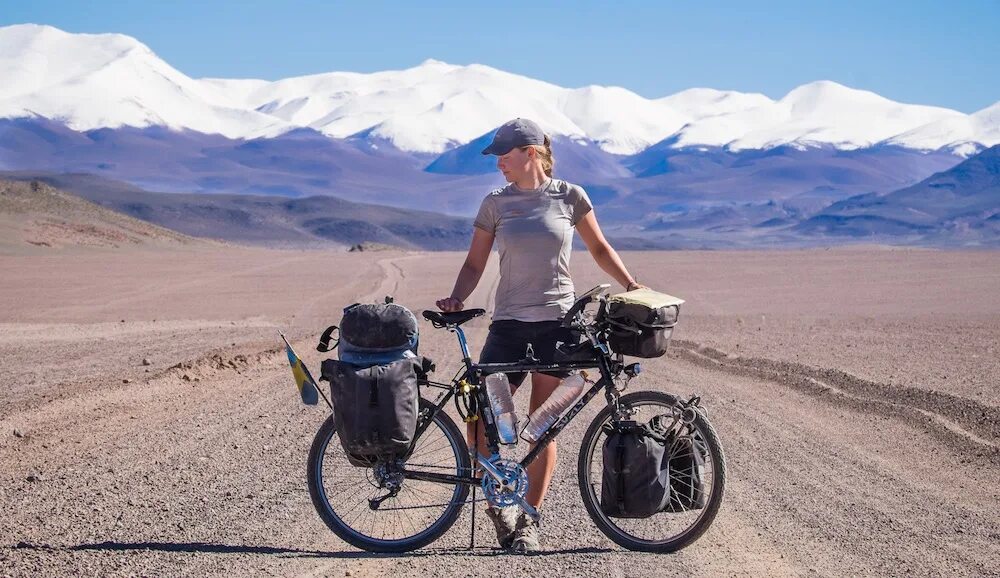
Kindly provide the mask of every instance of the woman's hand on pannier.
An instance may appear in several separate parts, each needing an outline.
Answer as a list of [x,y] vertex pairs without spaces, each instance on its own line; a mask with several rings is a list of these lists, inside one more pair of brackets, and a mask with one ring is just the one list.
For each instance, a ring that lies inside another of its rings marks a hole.
[[436,304],[442,311],[447,312],[461,311],[464,307],[463,301],[452,297],[436,300]]
[[648,289],[650,288],[646,286],[637,282],[633,281],[626,287],[626,291],[631,291],[641,289]]

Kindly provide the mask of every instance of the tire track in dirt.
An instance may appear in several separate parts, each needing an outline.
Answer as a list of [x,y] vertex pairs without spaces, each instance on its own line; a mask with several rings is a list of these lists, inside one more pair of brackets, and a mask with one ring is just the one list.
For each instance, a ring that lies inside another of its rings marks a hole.
[[[419,254],[381,258],[375,262],[371,272],[377,271],[378,276],[373,283],[374,287],[357,298],[354,302],[381,302],[385,296],[395,295],[399,291],[401,284],[406,278],[403,269],[398,265],[398,261],[405,261],[419,258]],[[334,295],[345,293],[345,287],[341,285],[307,301],[295,313],[296,319],[307,319],[314,315],[319,304],[328,300]],[[294,347],[304,341],[316,339],[315,330],[311,328],[307,330],[296,330],[285,334]],[[328,325],[339,322],[339,310],[334,317],[322,322]],[[351,286],[363,280],[368,273],[367,269],[357,276]]]
[[126,304],[141,300],[146,300],[154,296],[164,296],[181,289],[187,289],[209,284],[218,280],[236,277],[234,276],[260,273],[287,266],[289,262],[295,263],[307,261],[311,258],[310,254],[285,258],[282,262],[273,262],[233,272],[216,273],[211,275],[202,275],[192,279],[170,283],[157,284],[154,288],[142,288],[120,293],[114,298],[103,301],[100,308],[91,308],[92,311],[109,311],[117,309]]
[[[197,357],[182,359],[164,369],[143,375],[141,382],[146,385],[167,381],[182,384],[208,383],[225,376],[237,376],[248,371],[266,367],[276,367],[287,363],[282,344],[267,345],[263,342],[252,342],[234,346],[212,348]],[[67,393],[43,400],[34,399],[26,400],[26,404],[14,407],[0,421],[0,426],[6,427],[15,419],[20,423],[28,421],[41,428],[67,427],[67,416],[76,416],[83,421],[90,418],[73,410],[83,399],[88,406],[101,407],[106,400],[138,385],[104,378],[95,378],[73,383],[60,384],[59,389]],[[383,258],[376,262],[376,270],[381,272],[375,287],[358,300],[367,301],[396,291],[405,275],[394,261],[413,259],[419,255]],[[293,346],[315,341],[313,329],[294,329],[286,335]],[[341,286],[311,300],[298,311],[297,316],[301,317],[311,311],[317,303],[345,289]],[[120,406],[117,410],[122,417],[131,410]],[[269,267],[256,267],[252,271],[264,270]]]
[[[25,442],[47,448],[63,437],[76,439],[72,449],[39,461],[6,455],[7,438],[3,438],[4,458],[14,458],[18,470],[45,472],[45,483],[63,484],[63,480],[85,471],[94,476],[107,476],[88,459],[112,463],[116,480],[130,480],[129,485],[148,480],[149,463],[134,452],[150,452],[157,457],[157,464],[170,462],[171,467],[157,474],[161,483],[176,483],[171,476],[187,476],[210,465],[212,457],[203,447],[207,440],[224,438],[224,447],[238,448],[237,454],[248,450],[240,432],[253,431],[249,436],[269,434],[245,428],[270,414],[298,416],[292,420],[315,420],[314,408],[303,408],[292,393],[283,344],[259,340],[235,346],[206,348],[203,354],[144,375],[139,383],[123,384],[118,380],[100,377],[77,384],[66,384],[66,395],[57,400],[49,400],[39,407],[24,408],[11,418],[28,432]],[[399,290],[405,275],[395,261],[416,256],[391,257],[371,263],[355,277],[368,285],[369,291],[358,300],[364,301]],[[298,536],[299,543],[322,545],[329,537],[316,531],[317,521],[307,500],[297,500],[293,507],[305,511],[285,518],[285,527],[267,532],[267,536]],[[102,520],[86,532],[114,547],[116,542],[107,540],[121,530],[119,523],[102,519],[121,506],[110,506],[115,500],[99,497]],[[35,548],[30,540],[23,549],[30,564],[36,555],[67,558],[82,556],[72,548],[40,546]],[[301,306],[298,314],[307,315],[318,303],[338,292],[343,296],[361,293],[343,285]],[[241,465],[213,464],[225,477],[244,476]],[[168,519],[190,516],[172,504],[156,515]],[[299,484],[270,484],[268,492],[299,492]],[[175,433],[185,423],[203,424],[192,437]],[[155,432],[152,438],[134,444],[135,427]],[[188,527],[205,525],[186,518],[170,534],[183,534]],[[266,470],[270,478],[277,472],[298,471],[299,452],[295,452],[295,467]],[[268,494],[269,507],[288,501]],[[293,328],[293,332],[308,334],[303,340],[315,339],[307,328]],[[45,509],[45,501],[31,501],[30,509]],[[248,479],[236,487],[253,488],[257,485]],[[30,489],[32,485],[21,478],[17,488]],[[54,514],[51,519],[64,523],[62,514]],[[166,446],[157,438],[174,438]],[[276,399],[282,399],[281,408],[272,407]],[[107,489],[118,481],[102,481]],[[171,548],[175,538],[161,541]],[[92,561],[99,558],[93,554],[82,558]],[[225,500],[238,500],[233,487],[234,496]],[[225,564],[221,558],[214,565]],[[257,391],[258,395],[242,395]],[[343,560],[334,564],[343,567]]]
[[972,400],[940,392],[884,384],[866,380],[836,369],[812,367],[797,363],[760,358],[733,356],[723,351],[691,341],[674,340],[673,354],[700,366],[723,371],[731,374],[759,378],[814,395],[817,399],[848,406],[857,410],[875,412],[929,426],[940,438],[962,449],[989,453],[995,460],[1000,458],[1000,409],[987,406]]

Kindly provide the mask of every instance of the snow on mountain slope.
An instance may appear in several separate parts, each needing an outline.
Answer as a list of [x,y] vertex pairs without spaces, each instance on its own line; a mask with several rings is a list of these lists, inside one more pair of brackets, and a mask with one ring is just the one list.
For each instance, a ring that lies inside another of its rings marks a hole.
[[764,149],[787,144],[804,146],[828,144],[841,149],[854,149],[870,146],[914,127],[935,121],[966,117],[962,113],[943,108],[897,103],[871,92],[849,88],[831,81],[818,81],[798,87],[778,101],[743,110],[716,116],[693,123],[681,131],[677,146],[692,145],[726,146],[732,150]]
[[132,38],[116,34],[69,34],[52,27],[27,24],[0,28],[0,76],[5,80],[0,87],[0,117],[37,116],[61,120],[76,130],[123,126],[145,127],[153,125],[221,134],[232,137],[291,128],[277,119],[230,103],[224,93],[211,86],[189,78],[159,59],[149,48]]
[[1000,101],[986,108],[970,115],[943,119],[924,125],[891,138],[888,143],[921,150],[933,150],[946,147],[963,156],[974,154],[982,147],[990,147],[1000,143]]
[[335,72],[280,80],[253,91],[246,96],[245,106],[276,116],[291,123],[312,128],[333,137],[344,138],[365,131],[372,136],[390,141],[399,148],[415,152],[442,152],[456,145],[467,142],[517,116],[536,118],[552,133],[584,136],[583,131],[550,104],[564,88],[479,65],[459,66],[429,60],[411,69],[364,74]]
[[723,91],[706,88],[691,88],[657,100],[659,102],[692,118],[700,118],[737,112],[756,108],[774,103],[774,101],[763,94],[755,93],[742,93],[734,91]]
[[536,119],[549,133],[596,145],[607,153],[629,155],[665,140],[673,149],[694,146],[728,147],[732,150],[773,148],[782,145],[855,149],[886,142],[929,150],[956,145],[977,147],[998,141],[1000,114],[989,109],[972,116],[942,108],[897,103],[870,92],[822,81],[800,86],[776,102],[763,95],[698,88],[657,99],[647,99],[623,88],[594,86],[570,89],[477,64],[462,66],[431,60],[409,69],[371,73],[334,72],[277,80],[192,79],[168,65],[137,40],[120,34],[70,34],[48,26],[18,25],[0,29],[0,118],[39,116],[60,121],[77,130],[124,126],[145,127],[155,125],[238,138],[272,137],[303,126],[336,138],[359,136],[389,143],[408,153],[440,153],[470,142],[517,115]]

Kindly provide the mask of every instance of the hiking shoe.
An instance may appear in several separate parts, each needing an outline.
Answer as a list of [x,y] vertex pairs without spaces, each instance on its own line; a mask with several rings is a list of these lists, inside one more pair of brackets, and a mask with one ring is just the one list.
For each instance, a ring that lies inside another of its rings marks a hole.
[[511,506],[500,508],[489,506],[486,510],[487,515],[493,523],[496,530],[499,545],[504,549],[509,549],[513,545],[518,519],[517,515],[519,508]]
[[534,553],[541,550],[539,538],[539,523],[522,511],[518,517],[512,547],[512,551],[523,554]]

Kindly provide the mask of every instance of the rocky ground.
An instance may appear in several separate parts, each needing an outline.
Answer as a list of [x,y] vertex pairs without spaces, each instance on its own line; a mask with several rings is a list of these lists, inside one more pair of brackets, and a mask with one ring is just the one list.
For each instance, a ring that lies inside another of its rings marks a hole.
[[[329,531],[312,508],[305,482],[305,455],[325,412],[299,403],[276,331],[283,329],[315,372],[321,359],[314,341],[348,303],[390,295],[417,312],[449,293],[463,255],[453,253],[347,252],[332,253],[193,247],[178,249],[84,249],[0,256],[0,359],[0,576],[87,575],[500,575],[922,575],[983,576],[1000,574],[1000,394],[995,387],[1000,370],[1000,253],[869,249],[821,251],[625,253],[625,261],[649,286],[687,298],[671,354],[644,363],[645,372],[631,387],[702,395],[728,454],[726,499],[716,522],[700,540],[675,555],[625,552],[603,536],[587,518],[576,484],[576,454],[583,431],[601,402],[596,400],[559,439],[560,465],[543,510],[545,553],[525,559],[496,551],[484,516],[478,515],[476,549],[469,550],[469,507],[446,536],[424,550],[397,556],[377,556],[352,549]],[[438,361],[438,377],[445,379],[459,366],[454,336],[423,325],[420,351]],[[576,254],[573,271],[580,291],[607,279],[585,254]],[[496,278],[495,259],[468,306],[488,306]],[[482,317],[466,325],[474,350],[481,346],[489,321]]]

